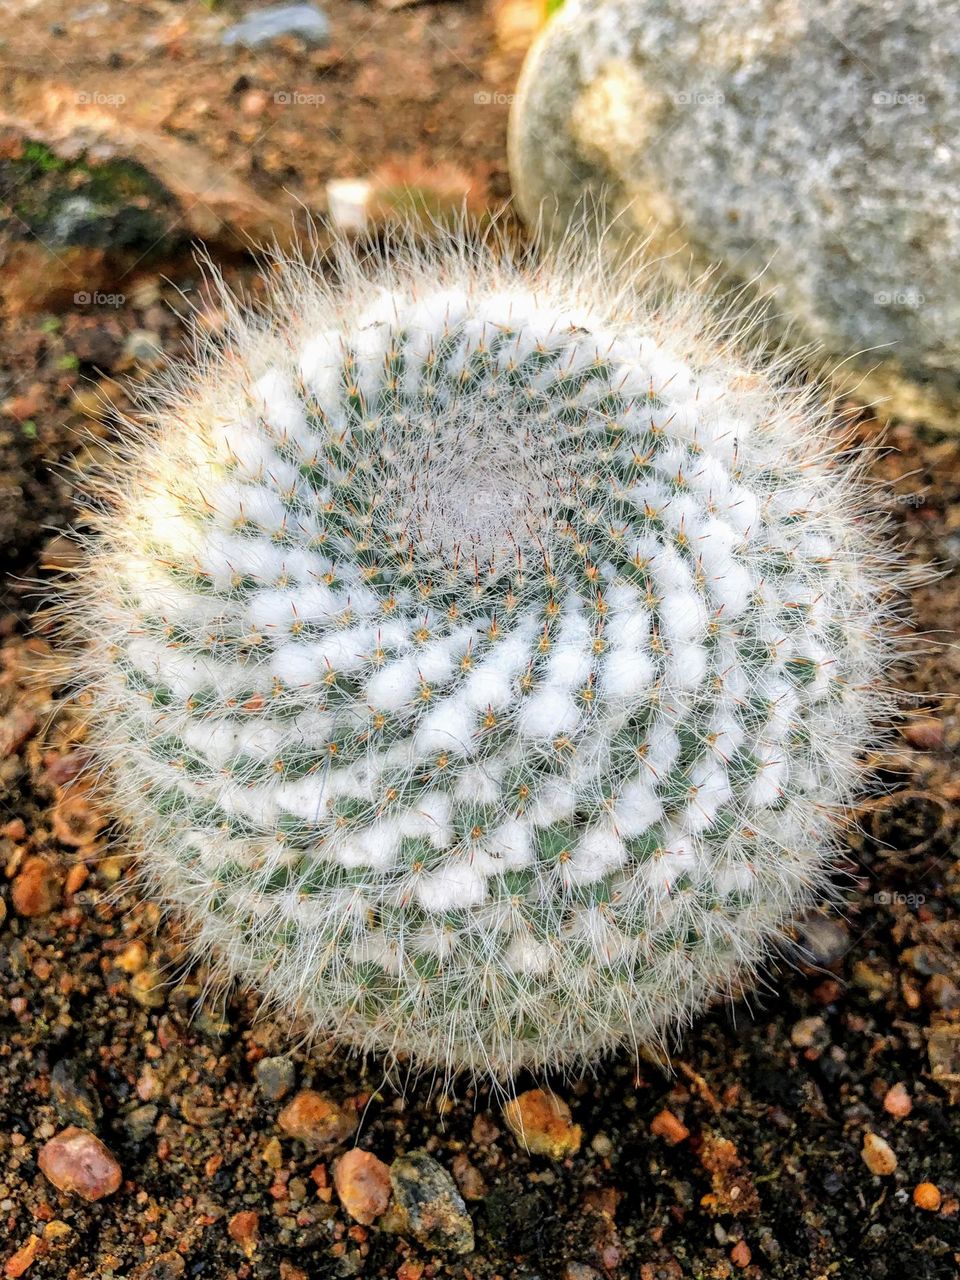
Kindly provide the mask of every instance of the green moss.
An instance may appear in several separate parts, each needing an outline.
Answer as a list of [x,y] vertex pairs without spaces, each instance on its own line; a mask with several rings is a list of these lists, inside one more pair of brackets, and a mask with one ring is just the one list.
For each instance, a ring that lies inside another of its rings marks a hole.
[[50,148],[39,142],[31,141],[25,145],[22,156],[22,162],[39,169],[43,172],[55,172],[68,168],[68,162],[55,154]]
[[180,208],[174,197],[148,169],[132,159],[119,158],[93,163],[85,152],[74,159],[66,160],[41,141],[27,141],[20,156],[0,163],[0,196],[32,233],[55,249],[73,247],[144,250],[169,244],[171,227]]

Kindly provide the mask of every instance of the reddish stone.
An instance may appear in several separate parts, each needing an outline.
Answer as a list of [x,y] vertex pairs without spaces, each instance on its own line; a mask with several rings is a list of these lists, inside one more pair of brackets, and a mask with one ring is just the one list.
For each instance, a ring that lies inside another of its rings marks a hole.
[[87,796],[81,791],[71,791],[62,796],[53,812],[52,821],[53,832],[59,842],[73,848],[80,848],[91,843],[97,836],[105,824],[105,818],[91,804]]
[[5,1263],[4,1274],[9,1280],[18,1280],[30,1267],[35,1260],[40,1243],[40,1238],[33,1233],[28,1239]]
[[78,1195],[89,1201],[96,1201],[115,1192],[119,1188],[122,1177],[120,1166],[108,1148],[92,1133],[76,1126],[70,1126],[44,1144],[39,1153],[38,1160],[40,1168],[49,1181],[61,1191]]
[[341,1144],[355,1131],[357,1124],[356,1114],[345,1110],[333,1100],[313,1090],[302,1090],[282,1110],[278,1118],[279,1127],[289,1136],[298,1139],[316,1150],[331,1149]]
[[33,712],[23,707],[15,707],[11,712],[0,718],[0,759],[6,758],[16,753],[26,742],[34,732],[37,726],[37,719]]
[[32,856],[26,859],[12,886],[11,899],[15,910],[23,917],[36,917],[46,915],[59,904],[62,881],[59,869],[47,859],[39,856]]
[[661,1137],[671,1145],[675,1145],[689,1137],[689,1130],[673,1112],[665,1108],[654,1117],[650,1124],[650,1131],[656,1136]]
[[752,1255],[749,1247],[743,1239],[736,1243],[731,1251],[730,1257],[735,1266],[741,1269],[746,1268],[750,1263]]
[[259,1215],[253,1211],[239,1211],[232,1216],[228,1224],[227,1229],[229,1237],[241,1247],[248,1258],[252,1257],[256,1250],[259,1236]]
[[334,1165],[334,1184],[340,1200],[348,1214],[358,1223],[369,1225],[387,1210],[391,1194],[389,1167],[370,1152],[355,1148],[345,1153]]
[[529,1090],[507,1103],[503,1111],[505,1121],[518,1140],[533,1154],[542,1154],[558,1159],[575,1154],[580,1148],[582,1137],[581,1127],[573,1124],[570,1109],[563,1099],[540,1090]]

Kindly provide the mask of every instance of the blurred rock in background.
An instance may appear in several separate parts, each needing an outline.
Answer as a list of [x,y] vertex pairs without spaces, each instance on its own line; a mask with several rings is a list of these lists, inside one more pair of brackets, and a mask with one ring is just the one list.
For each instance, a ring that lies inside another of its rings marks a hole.
[[524,67],[511,124],[511,172],[519,209],[559,231],[581,207],[598,205],[621,242],[652,235],[651,250],[671,255],[667,266],[681,275],[719,263],[735,282],[752,281],[797,342],[813,342],[861,401],[884,398],[880,412],[920,418],[954,430],[960,394],[960,156],[960,99],[956,71],[960,50],[960,4],[955,0],[920,0],[906,7],[893,0],[787,0],[570,0],[548,26]]

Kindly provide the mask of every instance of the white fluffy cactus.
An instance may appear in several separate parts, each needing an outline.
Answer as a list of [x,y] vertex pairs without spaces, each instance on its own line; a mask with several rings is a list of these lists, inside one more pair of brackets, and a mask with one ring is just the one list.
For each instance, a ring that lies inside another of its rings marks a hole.
[[304,264],[282,264],[269,308],[257,316],[232,308],[227,342],[169,383],[114,479],[79,596],[87,640],[84,668],[100,749],[149,876],[224,965],[323,1032],[365,1049],[505,1077],[518,1067],[566,1064],[617,1046],[657,1043],[713,995],[734,991],[796,909],[824,890],[830,826],[857,776],[883,666],[883,593],[850,471],[832,456],[828,422],[812,396],[720,341],[700,305],[649,303],[631,285],[569,255],[533,267],[475,244],[393,252],[371,268],[340,254],[338,286]]

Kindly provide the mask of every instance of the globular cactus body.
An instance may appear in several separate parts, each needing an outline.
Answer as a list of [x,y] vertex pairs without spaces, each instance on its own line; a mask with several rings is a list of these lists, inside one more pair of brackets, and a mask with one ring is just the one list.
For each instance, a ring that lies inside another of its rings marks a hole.
[[849,475],[832,464],[816,402],[720,344],[697,307],[653,308],[627,284],[566,260],[521,267],[477,247],[401,252],[371,271],[342,260],[336,289],[307,267],[288,264],[266,317],[233,312],[230,340],[167,390],[117,478],[83,585],[87,680],[102,754],[149,876],[229,970],[355,1046],[505,1077],[519,1066],[568,1063],[622,1044],[651,1043],[754,968],[789,915],[823,888],[831,819],[855,780],[882,669],[882,604]]

